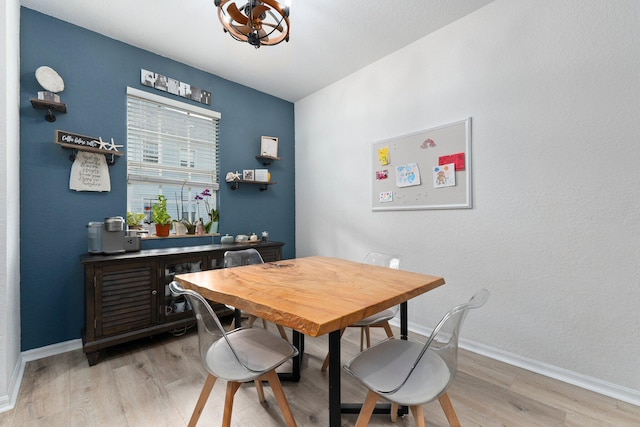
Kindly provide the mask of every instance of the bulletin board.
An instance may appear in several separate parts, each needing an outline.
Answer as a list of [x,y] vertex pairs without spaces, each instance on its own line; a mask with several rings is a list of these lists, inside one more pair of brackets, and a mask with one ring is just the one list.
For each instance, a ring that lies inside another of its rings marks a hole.
[[372,148],[372,211],[434,209],[456,209],[472,207],[471,164],[471,117],[463,120],[403,136],[373,143]]

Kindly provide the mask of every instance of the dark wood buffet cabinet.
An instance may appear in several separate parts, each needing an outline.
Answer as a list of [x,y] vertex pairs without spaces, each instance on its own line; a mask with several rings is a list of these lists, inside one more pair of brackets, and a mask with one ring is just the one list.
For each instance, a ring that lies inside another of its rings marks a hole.
[[[223,268],[223,258],[226,251],[254,248],[259,251],[265,262],[281,261],[283,242],[259,242],[251,243],[218,244],[177,248],[144,250],[115,255],[86,255],[81,258],[85,268],[86,318],[83,334],[83,349],[91,366],[98,362],[100,350],[144,337],[188,327],[196,323],[189,305],[184,303],[184,297],[173,297],[167,287],[176,274],[213,269]],[[212,302],[212,306],[220,317],[234,313],[224,305]]]

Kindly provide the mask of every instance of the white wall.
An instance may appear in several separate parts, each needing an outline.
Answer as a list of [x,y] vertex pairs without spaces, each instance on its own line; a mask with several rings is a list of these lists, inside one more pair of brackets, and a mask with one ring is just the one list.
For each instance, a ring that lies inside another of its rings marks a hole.
[[[486,307],[470,315],[462,337],[511,357],[526,360],[615,387],[640,399],[640,371],[637,360],[640,353],[640,168],[640,3],[636,0],[601,1],[595,0],[497,0],[476,12],[296,103],[296,191],[297,257],[319,254],[361,260],[370,249],[402,254],[403,269],[444,276],[448,284],[410,302],[412,328],[431,327],[450,306],[466,299],[483,286],[493,293]],[[371,212],[371,143],[464,119],[472,116],[473,188],[474,208],[467,210]]]
[[5,71],[0,76],[0,267],[0,412],[11,407],[15,402],[19,386],[20,350],[20,304],[19,235],[20,222],[19,215],[19,0],[8,0],[0,4],[0,69]]

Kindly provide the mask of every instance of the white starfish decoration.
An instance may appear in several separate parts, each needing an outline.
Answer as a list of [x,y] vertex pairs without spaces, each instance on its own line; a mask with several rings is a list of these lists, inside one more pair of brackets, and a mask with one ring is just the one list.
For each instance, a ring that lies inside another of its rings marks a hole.
[[109,143],[102,140],[100,136],[99,139],[99,149],[107,150],[108,148]]
[[118,151],[118,147],[123,147],[123,145],[116,145],[113,138],[111,138],[111,143],[106,145],[109,145],[108,150]]

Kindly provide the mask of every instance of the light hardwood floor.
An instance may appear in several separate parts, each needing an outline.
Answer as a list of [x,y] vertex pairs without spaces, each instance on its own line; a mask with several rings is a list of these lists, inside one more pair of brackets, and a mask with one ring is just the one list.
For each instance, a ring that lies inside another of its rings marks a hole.
[[[199,361],[197,335],[194,328],[179,338],[168,334],[125,345],[117,349],[104,352],[98,364],[90,368],[83,353],[79,350],[28,363],[15,409],[0,414],[0,426],[60,426],[169,427],[186,426],[204,381],[206,374]],[[450,395],[463,426],[640,426],[640,407],[625,403],[461,350],[458,374],[450,390]],[[328,426],[327,393],[328,377],[319,371],[328,346],[326,338],[307,338],[301,383],[282,383],[299,426]],[[260,405],[253,384],[246,384],[238,391],[233,410],[233,426],[252,427],[268,427],[285,425],[270,389],[266,386],[267,406]],[[215,386],[199,422],[199,426],[218,426],[221,422],[222,404],[224,400],[224,382],[219,381]],[[366,391],[345,373],[342,388],[343,401],[363,401]],[[425,405],[425,417],[428,426],[449,426],[438,402]],[[358,329],[350,328],[343,337],[343,362],[357,352],[359,343]],[[415,426],[412,415],[399,418],[396,424],[391,423],[388,416],[375,415],[372,419],[372,426]],[[356,415],[343,415],[343,426],[354,426]],[[372,330],[372,341],[383,338],[383,332]]]

